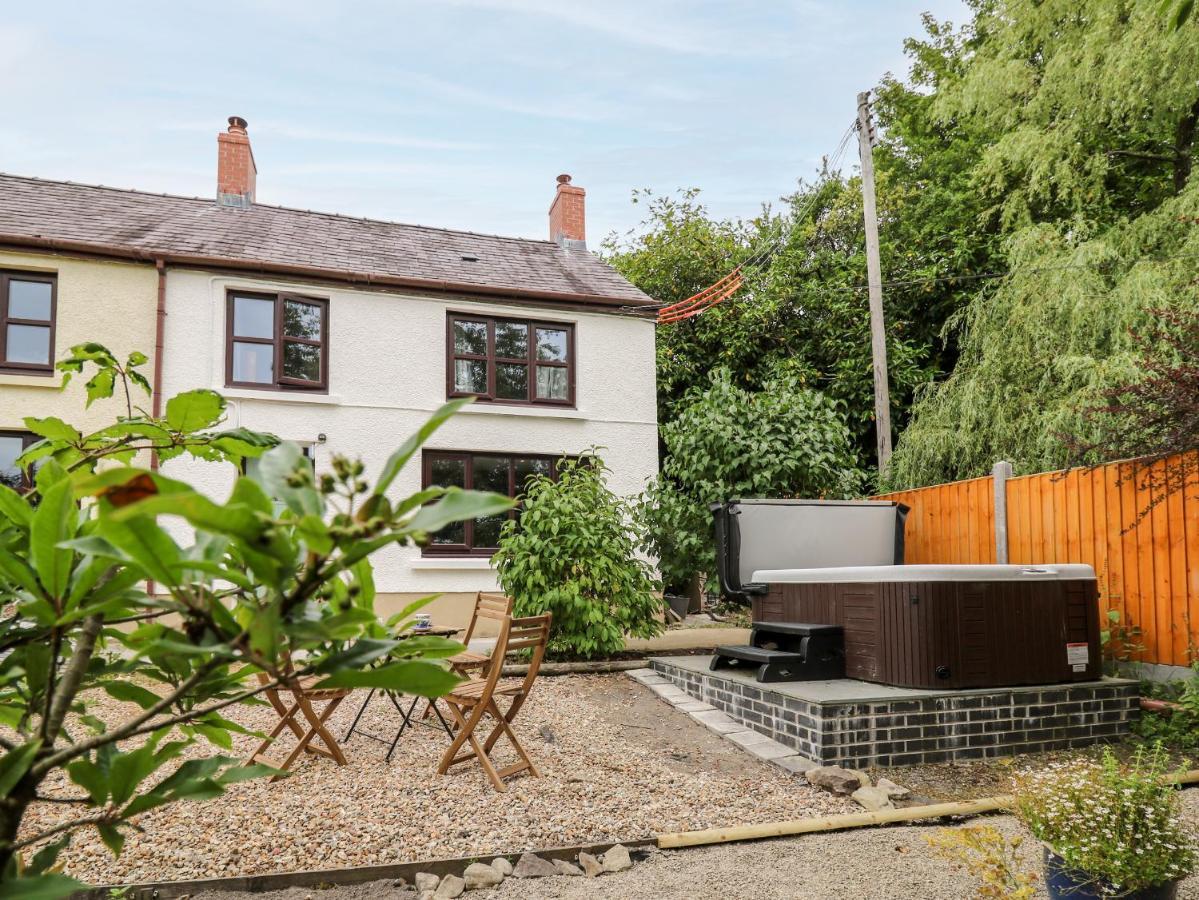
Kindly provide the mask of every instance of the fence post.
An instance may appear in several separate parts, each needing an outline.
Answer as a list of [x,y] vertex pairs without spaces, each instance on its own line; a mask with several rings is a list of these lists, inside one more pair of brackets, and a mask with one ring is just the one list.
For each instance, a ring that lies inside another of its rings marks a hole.
[[994,464],[992,471],[994,494],[994,534],[996,557],[996,564],[1007,564],[1009,560],[1008,549],[1007,500],[1006,483],[1013,473],[1012,465],[1008,462],[1001,460]]

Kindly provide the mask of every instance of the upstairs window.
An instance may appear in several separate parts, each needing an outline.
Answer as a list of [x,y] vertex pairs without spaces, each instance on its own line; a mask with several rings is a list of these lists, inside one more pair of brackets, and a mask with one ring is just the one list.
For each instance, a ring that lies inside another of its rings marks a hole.
[[29,432],[0,431],[0,483],[20,493],[24,493],[32,487],[32,467],[21,468],[15,463],[19,456],[34,443],[39,440],[37,436]]
[[226,386],[284,390],[328,390],[328,300],[287,294],[265,294],[230,292],[227,299]]
[[448,318],[447,354],[447,393],[449,397],[472,396],[484,401],[509,404],[574,406],[575,400],[574,355],[574,325],[453,313]]
[[16,372],[53,372],[56,300],[56,278],[51,275],[0,271],[0,368]]
[[[425,450],[423,454],[423,487],[454,487],[493,492],[519,499],[529,478],[535,475],[545,475],[557,480],[558,457],[528,454],[500,454]],[[424,555],[463,556],[492,556],[498,547],[500,531],[505,521],[518,515],[519,508],[498,514],[450,524],[433,535],[430,544],[424,548]]]

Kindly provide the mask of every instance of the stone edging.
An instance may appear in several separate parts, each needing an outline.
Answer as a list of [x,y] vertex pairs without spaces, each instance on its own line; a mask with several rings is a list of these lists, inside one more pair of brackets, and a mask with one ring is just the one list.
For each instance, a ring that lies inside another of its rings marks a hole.
[[731,741],[749,753],[792,774],[802,774],[819,764],[799,754],[792,748],[747,727],[713,706],[690,696],[667,679],[648,668],[626,671],[629,677],[647,687],[663,700],[715,733]]

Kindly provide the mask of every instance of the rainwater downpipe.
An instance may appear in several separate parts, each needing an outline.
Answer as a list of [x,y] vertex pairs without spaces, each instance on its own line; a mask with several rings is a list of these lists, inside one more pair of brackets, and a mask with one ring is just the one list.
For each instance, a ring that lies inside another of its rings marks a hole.
[[[157,289],[154,358],[152,381],[152,416],[157,419],[162,415],[162,395],[163,363],[166,308],[166,273],[165,262],[161,257],[155,259],[155,267],[157,275]],[[150,467],[152,471],[157,471],[159,467],[157,452],[151,451]],[[154,595],[156,586],[154,580],[146,580],[146,591],[148,595]]]

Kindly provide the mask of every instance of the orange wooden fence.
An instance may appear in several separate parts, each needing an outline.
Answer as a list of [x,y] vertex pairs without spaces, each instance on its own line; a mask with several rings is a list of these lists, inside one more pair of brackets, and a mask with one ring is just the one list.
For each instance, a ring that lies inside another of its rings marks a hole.
[[[1122,624],[1141,629],[1142,661],[1189,666],[1192,646],[1199,645],[1199,478],[1195,478],[1199,451],[1148,465],[1136,461],[1115,463],[1091,469],[1077,469],[1005,479],[1008,562],[1020,564],[1088,563],[1097,570],[1102,608],[1119,610]],[[884,495],[879,499],[894,499],[911,506],[906,529],[906,562],[911,563],[996,563],[994,477],[986,477]],[[1176,473],[1187,471],[1190,477],[1184,488],[1165,491],[1167,468]]]

